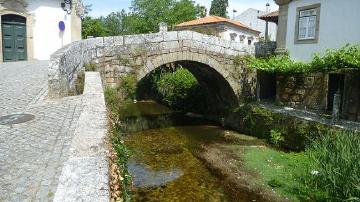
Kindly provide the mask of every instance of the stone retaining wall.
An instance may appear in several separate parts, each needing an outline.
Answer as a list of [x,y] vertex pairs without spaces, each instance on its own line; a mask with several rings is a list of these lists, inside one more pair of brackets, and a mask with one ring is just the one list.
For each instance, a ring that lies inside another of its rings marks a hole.
[[87,72],[85,75],[85,87],[83,97],[83,110],[79,118],[75,131],[75,135],[71,143],[69,159],[65,163],[59,180],[59,184],[54,199],[55,202],[90,201],[94,202],[97,201],[109,201],[110,198],[108,182],[108,161],[106,153],[107,153],[104,141],[107,133],[107,122],[106,109],[102,84],[100,74],[93,72]]
[[319,110],[326,110],[327,104],[327,94],[328,78],[327,74],[323,73],[316,73],[318,74],[293,75],[277,74],[277,100],[281,103],[292,107],[301,108],[305,108]]
[[[341,121],[336,124],[332,122],[331,118],[327,118],[320,115],[301,110],[288,109],[270,104],[265,104],[251,103],[240,106],[235,112],[230,112],[222,117],[223,125],[241,133],[252,136],[271,141],[271,131],[278,131],[284,139],[280,146],[289,150],[300,151],[304,150],[308,141],[319,136],[328,134],[330,132],[336,132],[351,131],[360,132],[360,124],[343,121]],[[219,121],[219,117],[206,117],[214,121]]]
[[256,42],[255,45],[255,57],[265,57],[271,55],[273,55],[275,51],[276,47],[276,42],[272,42],[272,41],[270,42]]
[[163,32],[150,34],[108,37],[103,37],[84,40],[73,43],[59,50],[52,55],[49,68],[49,97],[60,97],[67,96],[74,88],[74,83],[79,72],[83,70],[84,64],[95,63],[99,71],[101,71],[107,84],[115,84],[119,75],[136,72],[139,80],[154,69],[162,65],[178,61],[193,61],[205,64],[214,69],[226,79],[235,92],[242,92],[242,87],[239,83],[239,78],[234,78],[235,73],[241,75],[241,70],[234,68],[233,59],[236,55],[254,54],[254,47],[234,42],[227,41],[216,37],[189,31],[176,31],[172,32]]

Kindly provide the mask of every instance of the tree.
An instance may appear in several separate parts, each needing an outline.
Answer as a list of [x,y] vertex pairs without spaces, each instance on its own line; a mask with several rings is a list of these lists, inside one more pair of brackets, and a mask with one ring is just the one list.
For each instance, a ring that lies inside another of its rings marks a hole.
[[130,19],[133,24],[133,28],[134,33],[141,33],[156,32],[158,29],[158,24],[161,22],[165,22],[171,27],[179,23],[186,21],[195,19],[199,16],[198,12],[199,10],[195,4],[192,0],[182,0],[178,1],[174,0],[133,0],[132,5],[132,10]]
[[101,17],[100,19],[105,27],[107,31],[106,35],[111,36],[123,35],[128,33],[128,25],[126,22],[127,14],[124,9],[119,12],[113,12],[104,18],[105,17]]
[[206,17],[207,13],[207,10],[205,6],[202,6],[198,4],[196,5],[197,13],[197,18],[201,18]]
[[195,5],[194,1],[190,0],[132,0],[131,12],[125,12],[125,10],[118,12],[114,12],[105,17],[93,18],[88,16],[83,19],[83,37],[85,38],[89,36],[111,36],[129,34],[137,34],[153,32],[158,32],[158,23],[164,22],[169,25],[170,29],[174,27],[174,25],[187,21],[206,16],[206,11],[205,7],[199,5]]
[[90,36],[95,37],[99,37],[106,36],[107,31],[100,19],[94,19],[88,16],[84,18],[82,22],[82,35],[85,39],[89,37]]
[[227,9],[229,5],[228,2],[228,0],[212,0],[210,11],[210,15],[213,15],[227,18]]

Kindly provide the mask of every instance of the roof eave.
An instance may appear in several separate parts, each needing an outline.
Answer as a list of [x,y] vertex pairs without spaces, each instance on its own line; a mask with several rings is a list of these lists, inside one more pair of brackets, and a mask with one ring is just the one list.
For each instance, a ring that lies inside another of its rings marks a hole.
[[212,25],[222,23],[226,23],[230,25],[234,26],[240,29],[246,30],[247,31],[252,32],[256,34],[260,34],[261,32],[262,31],[255,30],[250,28],[238,26],[238,25],[225,21],[220,21],[222,22],[217,22],[205,23],[193,25],[182,25],[178,26],[180,25],[175,26],[175,28],[186,28],[198,26],[208,25]]

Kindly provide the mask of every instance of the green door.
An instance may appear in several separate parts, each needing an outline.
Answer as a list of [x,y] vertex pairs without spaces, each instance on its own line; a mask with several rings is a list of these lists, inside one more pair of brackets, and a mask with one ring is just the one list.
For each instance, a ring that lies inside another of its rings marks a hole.
[[10,22],[3,22],[2,26],[2,30],[3,36],[2,35],[3,43],[3,60],[4,62],[8,62],[23,61],[27,59],[26,44],[26,25],[22,23]]

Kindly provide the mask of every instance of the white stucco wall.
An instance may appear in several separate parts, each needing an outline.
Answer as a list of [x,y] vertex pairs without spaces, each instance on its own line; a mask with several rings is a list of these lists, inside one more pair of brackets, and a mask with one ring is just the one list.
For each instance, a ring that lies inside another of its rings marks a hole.
[[[43,60],[48,60],[51,54],[62,47],[64,45],[71,43],[71,15],[69,15],[61,8],[60,4],[60,0],[28,0],[28,5],[27,9],[34,17],[33,40],[34,55],[34,59]],[[64,32],[60,32],[58,25],[59,21],[64,21],[66,28]]]
[[236,27],[230,26],[225,26],[225,31],[221,33],[220,32],[220,37],[227,40],[231,41],[230,33],[236,33],[237,35],[236,39],[235,40],[236,42],[240,42],[240,38],[239,37],[240,35],[244,35],[246,37],[243,42],[244,44],[248,44],[248,37],[253,37],[252,44],[253,45],[254,43],[259,41],[259,37],[258,34],[255,34],[251,32],[245,30],[239,29],[234,28]]
[[[290,55],[293,59],[305,61],[311,60],[314,53],[323,53],[327,49],[340,48],[348,43],[360,43],[360,0],[294,0],[289,4],[287,29],[286,40],[286,47],[290,53]],[[318,3],[321,3],[320,14],[319,39],[317,44],[294,44],[295,36],[296,12],[297,8]]]
[[[266,12],[258,10],[251,8],[250,8],[239,15],[234,19],[250,27],[251,28],[261,32],[260,37],[264,37],[265,35],[266,23],[265,21],[258,18],[258,16],[260,16],[266,14]],[[277,27],[277,25],[275,23],[269,22],[269,26],[268,29],[270,38],[272,41],[276,41]],[[278,9],[279,8],[275,8],[274,10]]]

